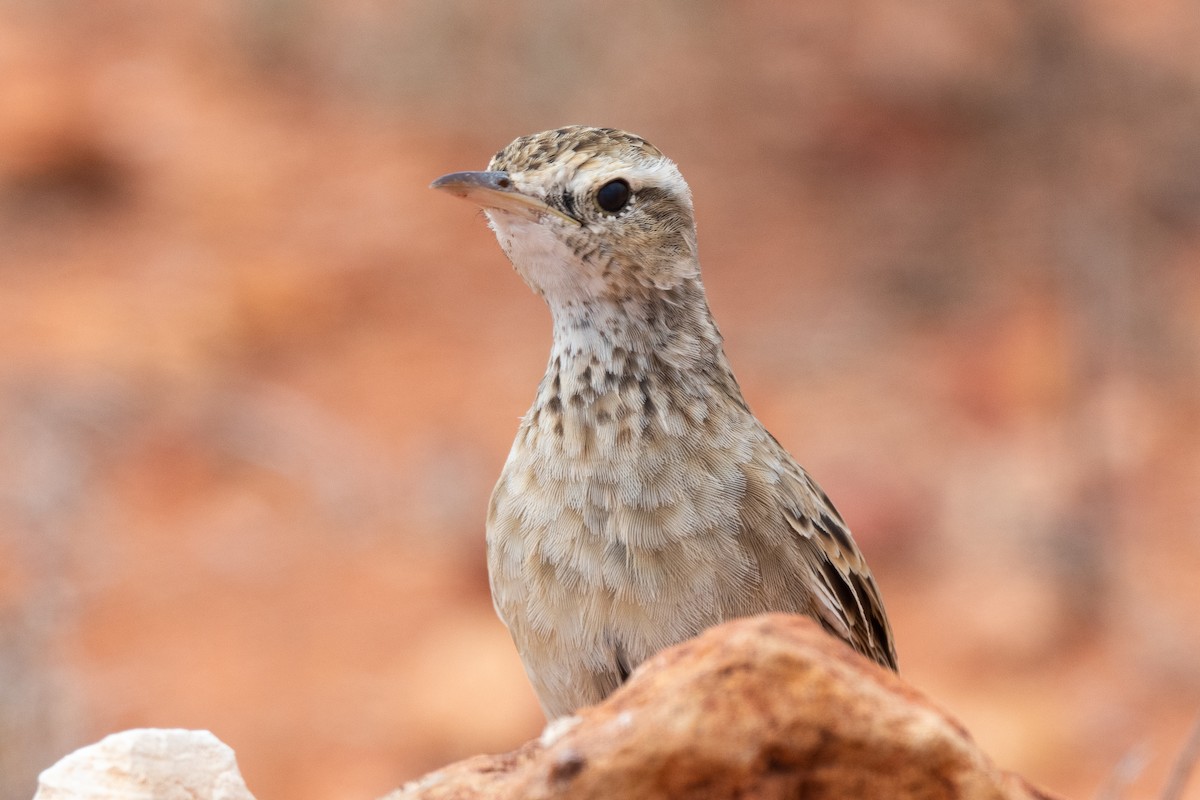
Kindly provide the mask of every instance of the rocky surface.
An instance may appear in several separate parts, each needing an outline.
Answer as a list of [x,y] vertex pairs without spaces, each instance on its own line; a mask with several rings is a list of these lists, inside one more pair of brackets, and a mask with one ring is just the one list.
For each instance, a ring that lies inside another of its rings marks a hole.
[[[590,798],[687,799],[716,798],[887,798],[891,800],[1052,800],[1018,776],[997,768],[973,741],[966,730],[893,673],[877,667],[827,635],[805,617],[768,615],[725,624],[655,657],[638,669],[627,684],[603,703],[551,723],[540,737],[509,753],[464,759],[409,783],[383,800],[430,800]],[[141,729],[118,733],[69,755],[41,774],[36,800],[199,798],[206,800],[253,800],[241,777],[232,750],[207,731]]]
[[466,759],[405,786],[386,800],[443,800],[473,798],[891,798],[1049,798],[1020,778],[995,767],[963,727],[894,674],[876,667],[829,637],[807,619],[779,614],[728,623],[649,661],[608,701],[551,724],[541,738],[511,753]]

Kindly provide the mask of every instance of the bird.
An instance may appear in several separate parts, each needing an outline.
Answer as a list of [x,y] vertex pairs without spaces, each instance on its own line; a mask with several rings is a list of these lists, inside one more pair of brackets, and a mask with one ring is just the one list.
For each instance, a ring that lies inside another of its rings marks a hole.
[[485,171],[456,172],[437,178],[431,187],[480,205],[502,249],[521,278],[549,307],[554,333],[548,365],[489,500],[486,528],[488,575],[495,611],[507,627],[547,718],[569,715],[610,695],[646,658],[726,620],[770,612],[803,614],[868,658],[895,671],[895,644],[880,594],[866,561],[829,497],[751,412],[730,366],[701,281],[692,194],[676,164],[641,136],[611,128],[573,125],[517,138],[493,156]]

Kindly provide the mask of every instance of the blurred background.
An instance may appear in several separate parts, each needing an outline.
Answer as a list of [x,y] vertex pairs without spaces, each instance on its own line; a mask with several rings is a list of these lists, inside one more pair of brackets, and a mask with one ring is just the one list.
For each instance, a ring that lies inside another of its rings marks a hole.
[[999,763],[1069,796],[1094,796],[1130,764],[1127,798],[1155,797],[1200,708],[1200,10],[1188,0],[963,0],[771,2],[236,0],[178,3],[0,0],[0,799],[30,798],[38,770],[111,731],[140,726],[208,728],[236,749],[250,787],[261,799],[371,798],[454,758],[510,749],[538,733],[543,722],[506,632],[491,612],[482,547],[486,499],[546,361],[549,313],[515,276],[474,208],[426,189],[440,173],[477,168],[515,136],[574,122],[630,128],[678,161],[694,190],[709,296],[751,407],[834,497],[869,557],[893,618],[904,677],[964,722]]

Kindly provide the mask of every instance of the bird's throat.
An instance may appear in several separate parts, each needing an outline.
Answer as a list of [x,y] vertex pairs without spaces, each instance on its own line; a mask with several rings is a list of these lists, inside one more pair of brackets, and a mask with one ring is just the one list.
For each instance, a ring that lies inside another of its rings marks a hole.
[[546,374],[540,387],[534,410],[541,409],[569,427],[573,424],[590,427],[632,416],[662,417],[660,427],[665,431],[675,427],[662,416],[673,409],[718,401],[745,406],[724,354],[720,334],[711,317],[699,282],[692,286],[614,301],[576,302],[553,307],[554,341]]
[[603,364],[611,359],[614,352],[651,356],[673,369],[686,371],[724,360],[721,337],[709,311],[702,287],[697,280],[666,290],[638,290],[607,297],[559,302],[548,299],[554,323],[554,340],[552,356],[568,359],[582,358]]

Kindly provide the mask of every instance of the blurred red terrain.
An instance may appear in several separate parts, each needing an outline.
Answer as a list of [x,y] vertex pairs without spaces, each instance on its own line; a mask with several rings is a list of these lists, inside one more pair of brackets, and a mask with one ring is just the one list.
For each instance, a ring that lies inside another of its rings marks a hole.
[[1024,3],[829,4],[543,3],[248,1],[150,5],[109,2],[0,5],[0,799],[30,797],[38,769],[112,730],[142,726],[208,728],[235,748],[250,787],[261,799],[371,798],[453,758],[511,748],[540,731],[542,718],[488,595],[482,545],[487,496],[545,363],[549,316],[510,269],[478,214],[425,188],[440,173],[479,167],[514,136],[574,121],[623,127],[645,135],[678,161],[695,194],[709,296],[752,407],[837,501],[872,563],[894,622],[904,676],[961,719],[998,762],[1068,796],[1095,795],[1131,753],[1145,765],[1123,797],[1155,797],[1200,706],[1200,42],[1200,16],[1188,2]]

